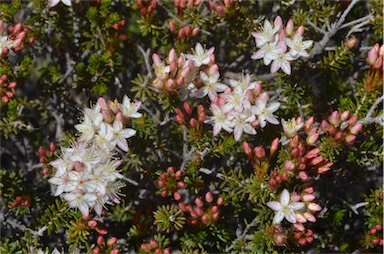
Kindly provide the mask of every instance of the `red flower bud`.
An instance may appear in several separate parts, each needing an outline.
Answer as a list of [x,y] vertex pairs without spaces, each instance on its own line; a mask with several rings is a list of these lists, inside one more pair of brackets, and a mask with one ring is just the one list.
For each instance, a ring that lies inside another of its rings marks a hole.
[[115,244],[117,240],[117,238],[115,237],[111,237],[113,238],[108,239],[107,244],[109,246],[111,246]]
[[211,192],[207,192],[205,195],[205,200],[209,203],[211,203],[213,200],[213,196]]
[[196,198],[194,202],[198,207],[202,207],[204,203],[203,202],[200,198]]
[[97,240],[97,244],[100,245],[102,245],[104,241],[104,240],[103,236],[98,236]]

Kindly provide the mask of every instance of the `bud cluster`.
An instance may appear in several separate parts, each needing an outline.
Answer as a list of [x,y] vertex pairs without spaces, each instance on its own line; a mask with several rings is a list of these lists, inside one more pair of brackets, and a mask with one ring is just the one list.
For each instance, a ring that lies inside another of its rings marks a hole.
[[367,237],[372,244],[377,246],[378,245],[383,246],[383,241],[384,243],[383,236],[383,226],[382,224],[378,224],[369,229],[369,233]]
[[356,138],[356,136],[361,130],[363,126],[361,123],[358,123],[358,118],[357,114],[350,116],[350,112],[348,110],[341,113],[335,111],[328,117],[328,121],[324,120],[321,122],[320,129],[327,134],[327,136],[332,138],[332,144],[339,145],[345,142],[349,145],[353,144]]
[[211,224],[215,222],[219,219],[220,214],[219,207],[223,204],[224,200],[221,196],[217,198],[216,202],[214,202],[214,198],[211,192],[206,192],[204,199],[196,197],[193,203],[186,205],[183,203],[178,204],[180,208],[187,216],[191,217],[187,219],[187,222],[192,225],[207,225]]
[[199,105],[197,109],[197,117],[193,117],[193,113],[190,104],[186,102],[184,102],[183,107],[186,114],[184,114],[182,110],[178,108],[175,109],[176,115],[176,120],[180,125],[184,125],[188,128],[196,128],[202,124],[205,121],[206,117],[205,110],[203,105]]
[[[7,104],[10,100],[15,94],[16,82],[12,81],[13,82],[8,82],[8,76],[5,74],[4,74],[0,76],[0,95],[1,99],[4,104]],[[1,49],[0,47],[0,51],[1,53]],[[0,42],[1,44],[1,40]]]
[[4,21],[0,19],[0,59],[3,58],[8,55],[11,49],[16,51],[20,51],[25,48],[28,44],[32,44],[35,40],[34,37],[31,37],[27,38],[27,36],[31,31],[20,23],[18,23],[12,26],[9,26],[6,33]]
[[333,164],[332,162],[325,158],[320,155],[320,149],[316,148],[309,150],[309,147],[304,142],[300,140],[298,136],[296,136],[290,141],[289,146],[290,155],[284,164],[284,169],[287,173],[292,175],[296,175],[296,171],[298,171],[299,178],[303,181],[307,181],[310,173],[322,174],[328,171]]
[[153,13],[153,12],[157,6],[157,1],[155,0],[138,0],[137,3],[138,6],[142,15],[142,16],[146,16],[148,14]]
[[311,201],[314,201],[316,197],[314,194],[314,189],[313,187],[309,187],[305,189],[299,194],[295,194],[295,193],[291,195],[291,200],[295,202],[301,202],[305,204],[304,208],[297,212],[296,213],[296,222],[297,223],[293,224],[294,228],[298,231],[304,231],[304,226],[303,224],[308,222],[308,221],[313,223],[316,222],[316,217],[312,214],[315,212],[321,211],[322,208],[317,204]]
[[369,65],[371,65],[374,69],[381,70],[382,72],[384,53],[384,45],[379,46],[379,44],[377,43],[369,50],[368,55],[366,60]]
[[272,141],[272,142],[269,153],[269,155],[267,158],[265,150],[262,146],[258,146],[253,149],[251,147],[248,142],[243,142],[243,148],[245,153],[250,157],[256,174],[259,178],[263,178],[266,176],[269,166],[270,161],[272,157],[277,150],[279,146],[279,139],[277,138]]
[[307,229],[303,231],[299,231],[294,234],[294,237],[298,244],[302,246],[309,244],[313,242],[313,231],[309,229]]
[[146,253],[163,254],[169,254],[171,253],[170,248],[164,248],[160,247],[158,241],[152,239],[148,242],[150,243],[145,243],[141,244],[141,250]]
[[[186,98],[190,92],[192,97],[196,96],[195,94],[200,87],[205,86],[200,76],[203,75],[207,79],[213,75],[219,75],[218,71],[218,67],[215,63],[215,58],[213,54],[214,49],[213,47],[208,50],[204,50],[202,46],[198,43],[195,48],[194,54],[182,54],[178,57],[174,49],[170,50],[168,57],[165,61],[161,60],[158,54],[153,54],[153,67],[156,78],[152,83],[153,86],[160,91],[170,95],[174,94],[181,89],[182,97]],[[205,94],[200,97],[206,96]]]
[[41,146],[39,147],[38,152],[39,158],[39,162],[43,164],[43,168],[42,173],[44,175],[48,175],[50,172],[52,167],[49,163],[53,161],[55,159],[54,154],[55,150],[56,152],[56,147],[54,143],[52,142],[51,142],[48,149],[46,149]]
[[217,13],[219,17],[220,16],[225,16],[230,10],[235,8],[235,6],[238,2],[238,0],[223,0],[217,1],[209,0],[209,6],[212,11]]
[[108,239],[107,238],[106,242],[103,236],[98,236],[97,239],[97,246],[95,246],[92,250],[92,254],[108,253],[111,254],[118,254],[119,252],[119,250],[113,246],[116,245],[117,238],[116,237],[112,237]]
[[14,208],[21,206],[24,207],[29,207],[31,203],[31,198],[28,196],[16,196],[15,200],[16,201],[12,202],[11,207]]
[[168,167],[166,173],[161,173],[159,177],[157,182],[159,189],[160,194],[162,197],[166,197],[173,194],[174,199],[178,201],[181,199],[181,196],[177,189],[182,189],[186,187],[186,186],[185,182],[181,179],[182,175],[182,171],[180,170],[175,171],[175,167]]
[[275,242],[277,246],[282,246],[286,244],[287,240],[287,236],[285,228],[280,224],[272,224],[267,230],[267,232],[270,238]]

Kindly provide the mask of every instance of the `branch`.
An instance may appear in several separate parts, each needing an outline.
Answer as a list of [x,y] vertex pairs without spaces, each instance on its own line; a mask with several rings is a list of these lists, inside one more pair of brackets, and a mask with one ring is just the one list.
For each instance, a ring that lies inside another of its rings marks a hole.
[[372,118],[372,113],[373,115],[374,111],[381,102],[382,101],[384,100],[384,95],[380,97],[374,102],[374,103],[371,107],[368,112],[364,118],[358,121],[358,122],[363,124],[367,124],[375,122],[382,124],[384,123],[383,115],[378,116],[374,118]]
[[39,237],[43,236],[43,233],[47,230],[47,226],[45,226],[41,227],[38,231],[35,231],[21,224],[17,221],[13,219],[9,218],[5,220],[5,222],[14,228],[16,228],[22,231],[27,231],[31,233],[34,237]]

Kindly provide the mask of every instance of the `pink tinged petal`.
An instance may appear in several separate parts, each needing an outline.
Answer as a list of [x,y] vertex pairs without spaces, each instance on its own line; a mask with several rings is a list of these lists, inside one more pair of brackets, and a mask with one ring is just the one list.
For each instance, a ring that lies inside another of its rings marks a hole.
[[58,196],[64,192],[65,186],[63,185],[58,185],[55,193],[54,196]]
[[79,210],[81,211],[82,215],[87,216],[89,215],[89,209],[87,205],[88,204],[82,203],[81,202],[78,206]]
[[221,123],[215,123],[213,129],[213,135],[215,136],[220,132],[221,128],[222,128]]
[[280,202],[274,201],[269,201],[271,202],[267,202],[266,205],[270,208],[275,211],[278,211],[282,209],[282,206]]
[[281,104],[278,102],[272,102],[268,107],[268,111],[273,112],[274,112],[279,108]]
[[128,144],[126,140],[124,139],[117,139],[117,146],[121,149],[126,152],[128,151]]
[[235,126],[234,134],[234,138],[236,142],[237,141],[240,139],[243,132],[243,129],[238,127],[239,126]]
[[287,37],[285,41],[287,46],[291,48],[293,48],[294,47],[292,39],[288,38]]
[[291,67],[288,61],[283,61],[281,67],[284,72],[289,75],[291,74]]
[[50,7],[54,7],[56,5],[61,1],[59,0],[49,0],[49,3]]
[[316,211],[320,211],[322,210],[321,206],[317,205],[319,204],[313,203],[309,203],[307,207],[308,207],[309,210]]
[[228,86],[224,84],[218,83],[216,87],[216,90],[219,92],[224,92],[228,87]]
[[88,203],[92,203],[92,202],[96,201],[97,198],[96,195],[90,194],[86,194],[85,193],[84,198]]
[[250,57],[255,60],[263,58],[265,54],[264,50],[259,50]]
[[305,211],[304,216],[308,221],[312,222],[316,222],[316,220],[315,216],[310,213],[306,212]]
[[266,118],[267,121],[272,124],[277,125],[279,124],[279,121],[274,117],[276,116],[271,115],[267,115]]
[[257,133],[255,129],[251,127],[253,126],[250,125],[248,124],[244,126],[244,132],[248,134],[255,135]]
[[276,224],[280,223],[284,218],[284,215],[282,211],[280,209],[275,215],[273,219],[273,223]]
[[287,189],[284,189],[282,193],[280,198],[280,202],[283,206],[287,206],[289,203],[290,199],[290,195]]
[[284,215],[285,217],[289,222],[293,224],[296,223],[296,216],[294,212],[292,211],[286,211]]
[[204,86],[200,88],[195,94],[195,95],[197,98],[201,98],[205,97],[208,93],[208,90],[206,86]]
[[301,224],[294,224],[295,229],[298,231],[304,231],[305,229],[303,225]]
[[275,59],[272,63],[271,67],[270,72],[273,73],[277,72],[280,68],[280,62],[276,60]]
[[297,222],[302,223],[306,223],[307,221],[307,219],[302,215],[298,213],[297,212],[296,217]]
[[294,202],[290,204],[289,203],[288,207],[293,210],[299,210],[305,207],[305,204],[301,202]]
[[71,6],[71,0],[61,0],[65,5],[70,6]]

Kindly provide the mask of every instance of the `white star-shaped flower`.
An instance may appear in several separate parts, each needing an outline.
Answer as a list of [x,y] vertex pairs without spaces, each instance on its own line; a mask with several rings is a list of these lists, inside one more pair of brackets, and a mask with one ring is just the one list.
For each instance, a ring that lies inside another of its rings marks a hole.
[[215,48],[213,47],[212,47],[208,50],[204,50],[204,49],[200,43],[196,43],[198,44],[195,46],[194,54],[186,54],[185,57],[189,60],[193,61],[196,67],[200,67],[202,65],[208,65],[211,59],[210,58],[210,57],[213,53]]
[[294,35],[292,39],[288,38],[286,38],[286,43],[290,50],[288,53],[294,60],[298,59],[300,56],[307,57],[309,56],[309,53],[305,50],[311,47],[313,42],[312,40],[308,40],[304,41],[302,40],[302,36],[296,35]]
[[252,36],[255,37],[257,47],[259,47],[259,48],[263,46],[267,43],[271,42],[275,37],[274,37],[276,33],[280,30],[280,26],[279,25],[274,27],[272,25],[268,20],[265,20],[262,32],[254,32],[253,31]]
[[202,80],[202,81],[205,85],[198,90],[195,96],[198,98],[201,98],[207,95],[208,95],[211,100],[213,101],[217,95],[217,92],[223,92],[228,86],[224,84],[218,82],[219,77],[219,73],[209,76],[205,73],[204,72],[200,72],[200,76]]
[[279,108],[280,104],[279,102],[274,102],[270,103],[267,107],[267,103],[269,98],[268,94],[264,92],[256,99],[256,103],[252,108],[252,113],[258,116],[258,120],[260,123],[260,125],[263,129],[265,126],[267,121],[270,123],[277,125],[279,122],[276,117],[272,114]]
[[211,110],[213,114],[213,116],[208,118],[205,122],[208,123],[214,123],[213,131],[213,135],[215,136],[220,132],[222,128],[224,129],[228,132],[232,132],[233,130],[234,124],[232,121],[232,117],[225,114],[220,107],[214,104],[211,105]]
[[119,108],[124,117],[131,118],[139,118],[143,115],[141,113],[137,112],[139,109],[141,105],[141,102],[131,103],[130,98],[129,99],[127,95],[124,95],[122,104],[119,104]]
[[296,223],[296,215],[295,211],[299,210],[303,208],[304,208],[305,204],[301,202],[290,202],[290,195],[287,189],[284,189],[282,193],[281,192],[280,202],[276,201],[273,201],[267,202],[267,206],[273,210],[278,212],[274,216],[273,221],[274,225],[280,223],[284,218],[288,220],[292,224]]
[[73,208],[79,208],[79,209],[84,216],[88,216],[89,214],[89,208],[93,206],[97,197],[93,194],[85,194],[78,192],[74,193],[67,193],[63,195],[63,198],[69,202],[69,206]]
[[128,150],[128,144],[126,139],[131,137],[135,135],[136,133],[137,132],[133,129],[128,128],[124,129],[123,130],[123,125],[121,121],[119,121],[115,120],[113,124],[113,130],[114,134],[113,141],[116,145],[124,151],[127,152]]

